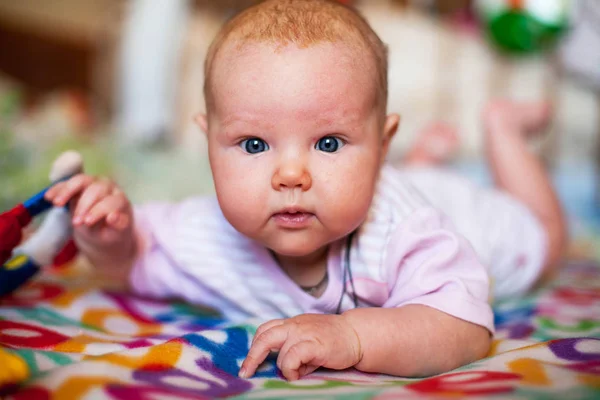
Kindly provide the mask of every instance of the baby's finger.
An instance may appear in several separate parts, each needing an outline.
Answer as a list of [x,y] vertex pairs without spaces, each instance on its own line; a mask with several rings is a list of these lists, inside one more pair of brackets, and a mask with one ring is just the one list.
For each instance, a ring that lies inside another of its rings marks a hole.
[[315,358],[315,343],[311,341],[302,341],[291,346],[285,354],[280,354],[278,360],[278,364],[283,375],[290,381],[296,380],[305,375],[314,371],[318,367],[312,363]]
[[64,182],[60,182],[52,186],[45,194],[45,198],[56,206],[62,207],[73,197],[78,194],[94,182],[94,178],[83,174],[79,174]]
[[258,328],[255,334],[252,339],[252,343],[250,344],[253,344],[257,337],[258,337],[263,333],[268,330],[276,326],[277,326],[281,325],[285,323],[285,319],[275,319],[262,324]]
[[96,181],[87,188],[81,195],[81,196],[73,213],[74,217],[74,224],[83,223],[89,211],[101,200],[110,195],[112,189],[110,185],[107,181]]
[[106,221],[108,225],[118,230],[123,230],[130,226],[131,221],[131,217],[125,212],[114,211],[107,214]]
[[[298,342],[294,342],[288,340],[280,349],[276,363],[277,367],[282,371],[284,367],[283,362],[286,358],[289,352]],[[307,342],[312,343],[313,348],[312,349],[313,353],[319,351],[319,354],[323,352],[316,349],[320,345],[313,340],[306,340]],[[304,376],[301,373],[300,376]],[[316,367],[312,370],[316,369]],[[306,372],[309,373],[311,372]]]
[[109,214],[116,212],[120,213],[123,209],[124,211],[127,206],[127,202],[123,196],[109,195],[111,196],[105,197],[96,203],[86,214],[82,216],[83,220],[82,221],[85,225],[90,226],[105,218],[107,218]]
[[248,378],[254,375],[255,371],[263,361],[264,361],[271,351],[276,351],[280,349],[288,338],[288,328],[284,325],[280,325],[266,331],[257,337],[250,349],[247,356],[242,364],[239,375],[242,378]]
[[45,192],[44,197],[45,199],[49,201],[53,201],[56,196],[61,192],[66,184],[66,183],[67,182],[63,181],[57,183],[53,185]]
[[276,362],[277,367],[281,370],[282,369],[282,365],[281,363],[290,349],[290,348],[294,346],[299,341],[295,341],[287,340],[280,349],[278,353],[278,356]]

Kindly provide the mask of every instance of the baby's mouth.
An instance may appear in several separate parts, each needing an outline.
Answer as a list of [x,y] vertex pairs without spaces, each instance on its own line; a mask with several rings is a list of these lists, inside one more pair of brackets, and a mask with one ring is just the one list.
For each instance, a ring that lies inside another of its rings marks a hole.
[[311,213],[301,210],[295,210],[291,209],[289,210],[283,210],[272,215],[272,217],[277,225],[283,228],[298,229],[306,227],[311,224],[315,216]]

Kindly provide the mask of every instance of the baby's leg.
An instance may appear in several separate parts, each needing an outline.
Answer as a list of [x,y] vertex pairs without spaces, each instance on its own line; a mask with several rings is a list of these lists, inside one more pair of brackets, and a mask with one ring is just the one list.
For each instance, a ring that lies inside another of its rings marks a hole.
[[419,132],[415,141],[404,158],[402,164],[407,166],[420,165],[438,165],[447,162],[455,153],[459,145],[459,139],[456,130],[451,126],[440,123],[433,123]]
[[548,175],[540,160],[527,147],[527,136],[540,130],[548,123],[551,113],[550,105],[546,103],[523,104],[509,101],[497,101],[491,103],[486,109],[483,116],[486,132],[486,152],[497,187],[521,201],[540,221],[548,239],[548,248],[542,277],[546,278],[558,267],[565,250],[567,239],[567,228],[559,200]]

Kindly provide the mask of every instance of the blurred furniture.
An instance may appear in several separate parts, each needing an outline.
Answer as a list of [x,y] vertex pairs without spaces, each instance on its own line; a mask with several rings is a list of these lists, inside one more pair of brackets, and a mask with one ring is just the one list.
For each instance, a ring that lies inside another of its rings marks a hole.
[[58,89],[75,89],[87,94],[93,94],[100,106],[108,108],[112,91],[108,83],[111,76],[111,60],[112,48],[119,30],[119,17],[122,1],[118,0],[55,0],[51,1],[39,0],[0,0],[0,71],[17,80],[26,90],[26,94],[33,97]]

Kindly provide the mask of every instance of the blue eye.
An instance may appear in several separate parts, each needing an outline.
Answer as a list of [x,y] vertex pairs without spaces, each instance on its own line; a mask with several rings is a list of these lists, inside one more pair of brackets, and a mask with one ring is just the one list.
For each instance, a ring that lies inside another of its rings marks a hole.
[[246,139],[240,142],[240,146],[249,154],[256,154],[268,150],[269,148],[268,144],[264,140],[257,138],[249,138],[251,139]]
[[346,144],[341,139],[331,136],[327,136],[320,139],[316,144],[315,148],[321,151],[332,153],[337,151]]

